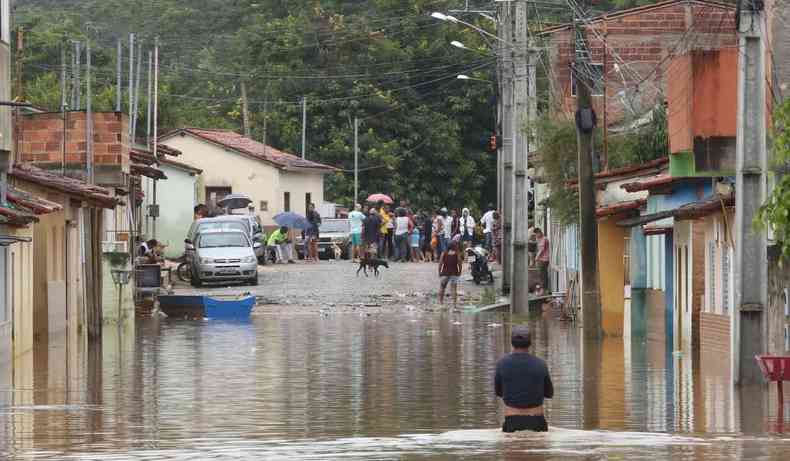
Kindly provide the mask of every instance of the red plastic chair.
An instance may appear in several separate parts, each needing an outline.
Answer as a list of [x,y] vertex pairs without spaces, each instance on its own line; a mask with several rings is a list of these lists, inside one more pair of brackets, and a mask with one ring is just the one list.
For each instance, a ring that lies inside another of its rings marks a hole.
[[754,356],[766,380],[771,381],[775,381],[777,385],[779,415],[783,415],[783,410],[784,399],[783,392],[783,381],[790,381],[790,356],[772,356],[765,355],[761,356]]

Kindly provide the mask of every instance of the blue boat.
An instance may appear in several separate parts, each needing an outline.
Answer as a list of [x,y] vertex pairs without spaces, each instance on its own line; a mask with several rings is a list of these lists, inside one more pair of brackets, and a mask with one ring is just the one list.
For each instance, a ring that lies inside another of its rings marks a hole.
[[158,297],[160,311],[172,318],[201,319],[205,318],[223,320],[245,320],[249,318],[256,301],[255,296],[247,295],[225,298],[215,298],[203,295],[162,295]]

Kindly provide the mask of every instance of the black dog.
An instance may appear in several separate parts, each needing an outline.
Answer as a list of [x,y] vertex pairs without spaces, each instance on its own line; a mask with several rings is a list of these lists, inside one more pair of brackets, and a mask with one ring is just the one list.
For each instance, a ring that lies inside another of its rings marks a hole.
[[368,268],[372,269],[375,277],[380,277],[379,267],[389,268],[388,261],[381,259],[369,258],[365,258],[360,260],[359,267],[357,271],[357,276],[359,276],[360,271],[364,271],[365,276],[368,277]]

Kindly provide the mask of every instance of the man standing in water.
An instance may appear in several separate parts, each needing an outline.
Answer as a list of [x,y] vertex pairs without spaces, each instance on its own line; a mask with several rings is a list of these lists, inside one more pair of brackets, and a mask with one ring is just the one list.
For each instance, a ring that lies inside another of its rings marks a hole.
[[554,393],[553,386],[546,363],[541,359],[530,354],[529,349],[531,345],[531,335],[527,327],[521,326],[515,326],[512,331],[511,340],[513,351],[498,361],[495,376],[495,394],[502,399],[505,405],[505,420],[502,428],[503,432],[513,432],[527,430],[538,432],[545,432],[549,430],[544,414],[543,403],[545,398],[552,398]]

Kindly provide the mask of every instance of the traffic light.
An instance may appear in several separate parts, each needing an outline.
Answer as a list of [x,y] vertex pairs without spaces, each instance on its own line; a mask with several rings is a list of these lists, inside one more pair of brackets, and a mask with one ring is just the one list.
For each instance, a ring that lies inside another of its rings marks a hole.
[[490,137],[488,149],[491,152],[496,152],[498,147],[498,141],[497,136],[494,134]]

